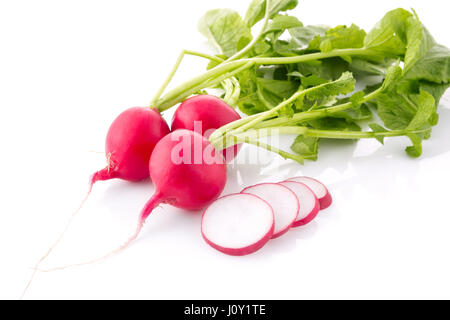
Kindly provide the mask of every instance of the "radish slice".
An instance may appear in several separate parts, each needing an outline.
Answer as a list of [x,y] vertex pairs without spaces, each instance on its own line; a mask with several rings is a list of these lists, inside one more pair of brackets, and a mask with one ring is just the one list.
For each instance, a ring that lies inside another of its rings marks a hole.
[[320,205],[317,198],[311,189],[304,184],[296,182],[287,181],[279,184],[287,187],[293,191],[297,196],[300,204],[300,208],[298,216],[296,220],[293,225],[293,227],[297,227],[305,225],[312,221],[317,215],[320,209]]
[[302,183],[306,185],[314,192],[316,196],[319,200],[320,206],[320,210],[322,210],[326,209],[331,206],[332,202],[332,197],[325,185],[317,180],[309,177],[297,177],[286,180],[286,181],[290,181]]
[[296,220],[299,212],[299,202],[295,193],[288,188],[279,184],[271,183],[265,183],[246,188],[241,193],[251,194],[255,195],[266,201],[273,209],[275,221],[274,232],[272,239],[279,237],[288,231]]
[[229,255],[236,256],[241,256],[250,254],[255,252],[264,246],[272,238],[274,227],[274,216],[272,207],[265,201],[255,195],[247,194],[233,194],[219,199],[214,202],[207,208],[202,217],[202,236],[208,244],[217,250]]

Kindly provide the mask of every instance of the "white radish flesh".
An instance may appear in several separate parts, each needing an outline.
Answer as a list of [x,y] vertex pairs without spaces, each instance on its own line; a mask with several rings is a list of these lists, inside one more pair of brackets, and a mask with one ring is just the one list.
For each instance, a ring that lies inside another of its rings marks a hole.
[[265,183],[246,188],[241,193],[251,194],[255,195],[266,201],[273,209],[275,221],[274,232],[272,239],[279,237],[288,231],[292,226],[296,220],[299,212],[299,202],[295,193],[288,188],[279,184],[269,183]]
[[297,227],[305,225],[312,221],[317,215],[320,209],[319,201],[311,189],[304,184],[296,182],[285,181],[279,184],[287,187],[293,191],[296,195],[300,204],[300,208],[298,216],[296,220],[293,225],[293,227]]
[[247,194],[233,194],[219,199],[212,203],[205,211],[202,218],[202,236],[208,244],[217,250],[229,255],[238,256],[248,255],[255,252],[264,246],[272,238],[274,227],[274,216],[272,207],[265,201],[255,195]]
[[314,192],[316,196],[319,200],[320,206],[320,210],[323,210],[331,206],[332,202],[332,197],[329,191],[325,185],[319,181],[315,179],[308,177],[297,177],[289,179],[286,181],[290,181],[302,183],[306,185]]

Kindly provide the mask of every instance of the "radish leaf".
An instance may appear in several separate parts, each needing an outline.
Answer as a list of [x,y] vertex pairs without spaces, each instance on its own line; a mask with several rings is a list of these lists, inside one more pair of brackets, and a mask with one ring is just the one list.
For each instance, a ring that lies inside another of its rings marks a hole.
[[[245,17],[245,21],[248,26],[251,27],[264,18],[266,7],[266,0],[253,0],[250,5],[248,9]],[[294,9],[298,4],[298,0],[270,0],[270,10],[269,17],[272,18],[279,13],[282,12]]]
[[236,11],[229,9],[216,9],[207,12],[201,19],[198,26],[199,31],[208,39],[211,44],[215,46],[218,51],[228,57],[238,52],[238,44],[242,45],[244,43],[246,44],[250,42],[252,38],[251,32],[240,16]]
[[272,33],[277,32],[282,32],[288,29],[299,27],[302,27],[303,25],[296,17],[285,15],[276,15],[268,24],[264,31],[264,34]]
[[325,36],[328,27],[322,26],[306,26],[302,27],[298,27],[289,29],[289,32],[292,38],[293,42],[297,45],[299,49],[303,49],[308,47],[311,41],[317,37],[321,36]]
[[322,52],[329,52],[335,49],[356,48],[362,48],[364,45],[364,40],[366,35],[365,31],[356,26],[353,23],[350,27],[344,26],[339,26],[335,28],[327,30],[324,36],[319,35],[312,40],[309,45],[308,50],[318,50]]
[[407,45],[407,37],[408,19],[413,16],[410,12],[403,9],[396,9],[387,13],[367,35],[364,41],[364,47],[384,56],[393,57],[398,57],[405,54]]
[[302,156],[306,159],[306,158],[313,161],[317,160],[318,157],[319,139],[314,137],[310,137],[302,135],[299,135],[295,140],[291,146],[292,151]]

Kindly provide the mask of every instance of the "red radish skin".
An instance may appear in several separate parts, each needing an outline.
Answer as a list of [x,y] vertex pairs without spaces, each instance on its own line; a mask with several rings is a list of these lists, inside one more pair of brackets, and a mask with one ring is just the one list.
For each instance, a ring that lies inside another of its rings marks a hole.
[[[240,115],[231,107],[221,99],[217,97],[209,95],[197,95],[186,100],[179,106],[174,115],[171,127],[172,131],[180,129],[185,129],[193,131],[196,131],[195,123],[201,123],[201,134],[208,138],[214,130],[234,121],[241,119]],[[222,151],[227,162],[232,161],[236,156],[240,150],[242,145],[239,144]]]
[[[164,137],[156,146],[152,154],[149,165],[151,178],[156,190],[153,196],[145,205],[140,214],[137,227],[135,232],[124,245],[100,258],[86,262],[41,271],[47,272],[95,263],[103,260],[125,249],[137,238],[144,225],[145,221],[155,208],[161,204],[169,204],[176,207],[188,210],[200,210],[218,198],[225,187],[227,172],[225,161],[221,153],[216,151],[206,138],[192,131],[186,130],[177,130]],[[182,162],[178,163],[173,160],[178,160],[178,150],[180,155],[193,160],[197,157],[201,157],[199,163],[189,162]],[[182,145],[187,148],[177,150]]]
[[103,181],[117,178],[128,181],[135,182],[143,180],[149,177],[149,159],[157,143],[170,132],[168,125],[157,110],[146,107],[135,107],[127,110],[120,114],[114,121],[110,127],[107,136],[105,146],[105,150],[107,157],[107,167],[95,173],[91,179],[91,186],[98,181]]
[[[272,237],[275,224],[274,216],[272,207],[264,200],[254,195],[241,193],[226,196],[219,199],[212,203],[205,211],[202,217],[202,236],[209,245],[220,252],[233,256],[244,256],[254,253],[263,247]],[[258,228],[252,235],[249,228]],[[239,244],[239,238],[243,237],[247,238],[243,240]]]
[[300,207],[298,199],[295,193],[288,188],[280,184],[270,183],[263,183],[243,189],[242,193],[253,194],[265,200],[272,208],[274,212],[275,223],[274,232],[272,239],[278,238],[286,233],[290,229],[297,219]]
[[[227,170],[224,160],[221,154],[214,149],[207,139],[192,131],[186,130],[178,130],[163,138],[155,149],[150,162],[150,167],[151,177],[156,189],[154,197],[160,203],[166,202],[176,207],[191,210],[198,210],[203,208],[211,202],[218,198],[225,187]],[[171,154],[175,147],[180,144],[180,140],[191,141],[188,152],[191,152],[192,163],[195,161],[195,147],[198,146],[202,152],[201,157],[201,164],[187,163],[174,164],[171,158]],[[205,154],[212,150],[212,155],[214,162],[209,164],[209,160],[205,158]]]
[[324,210],[330,207],[333,201],[331,194],[325,185],[319,181],[315,179],[308,177],[295,177],[287,180],[285,181],[290,181],[302,183],[308,186],[316,195],[319,201],[320,205],[320,210]]
[[285,186],[292,190],[297,196],[300,204],[300,209],[299,214],[297,219],[291,227],[298,227],[303,226],[309,223],[315,219],[317,215],[320,210],[320,206],[319,202],[317,198],[311,189],[304,184],[296,182],[287,181],[280,184]]

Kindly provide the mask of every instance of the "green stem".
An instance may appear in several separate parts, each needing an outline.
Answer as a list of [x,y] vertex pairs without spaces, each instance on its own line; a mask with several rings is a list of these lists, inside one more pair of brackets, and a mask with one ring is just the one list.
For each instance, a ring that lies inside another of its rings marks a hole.
[[192,79],[177,87],[158,100],[155,105],[161,113],[181,101],[174,97],[182,96],[185,91],[194,87],[202,89],[206,88],[205,83],[210,79],[231,71],[242,66],[247,65],[247,69],[254,65],[271,65],[292,64],[329,58],[333,57],[363,55],[371,55],[373,51],[363,48],[359,48],[355,49],[341,49],[323,53],[314,53],[290,57],[262,58],[264,57],[242,59],[229,62],[225,62],[219,65],[203,74]]
[[[211,79],[218,77],[234,70],[248,64],[249,61],[238,60],[228,63],[220,65],[208,71],[203,74],[196,77],[175,88],[169,92],[162,98],[161,98],[156,102],[156,106],[160,112],[162,112],[168,109],[179,102],[180,102],[180,97],[185,97],[191,95],[186,93],[187,91],[191,92],[195,92],[207,87],[211,81]],[[195,90],[191,89],[195,88]]]
[[234,70],[225,73],[215,72],[216,76],[206,80],[200,83],[199,85],[187,88],[183,90],[179,90],[178,95],[173,96],[170,100],[165,100],[161,102],[158,102],[158,111],[162,112],[168,109],[174,105],[181,102],[191,95],[196,93],[205,88],[213,87],[225,80],[235,75],[252,66],[254,62],[249,62],[244,65],[239,67]]
[[280,127],[257,129],[251,129],[247,131],[243,132],[236,132],[234,131],[230,132],[225,136],[220,136],[216,138],[210,137],[210,143],[215,147],[219,149],[224,149],[232,146],[236,144],[236,138],[238,141],[242,141],[246,139],[256,140],[264,137],[284,135],[293,134],[306,134],[307,128],[305,127],[294,126],[290,127]]
[[284,158],[293,160],[299,162],[300,164],[304,164],[305,157],[287,152],[277,148],[254,139],[246,138],[242,138],[236,137],[236,139],[233,139],[238,143],[248,143],[267,150],[278,154]]
[[311,92],[320,89],[330,84],[326,83],[307,89],[298,91],[294,94],[288,99],[284,101],[277,106],[261,114],[257,117],[244,125],[235,130],[238,132],[242,132],[254,127],[259,123],[265,120],[273,117],[277,115],[277,112],[286,106],[288,106],[293,103],[302,96],[306,95]]
[[[286,117],[286,116],[260,122],[261,118],[267,118],[272,109],[262,114],[258,114],[241,119],[228,124],[215,131],[210,137],[210,142],[214,145],[222,144],[230,135],[237,136],[246,130],[253,129],[266,129],[270,131],[258,130],[254,130],[246,131],[250,135],[254,136],[256,131],[258,137],[273,135],[274,130],[277,130],[277,134],[303,134],[296,131],[300,127],[294,127],[296,124],[322,118],[347,110],[353,107],[353,102],[349,102],[337,106],[316,110],[301,112],[296,114],[292,117]],[[361,98],[361,103],[367,102],[377,97],[384,89],[380,88]],[[305,94],[307,90],[297,92],[294,96],[300,94]],[[294,132],[289,132],[289,130],[294,130]],[[271,133],[263,134],[265,132],[269,132]],[[288,100],[281,104],[288,102]]]
[[[301,112],[296,114],[292,117],[287,117],[285,116],[259,122],[259,117],[270,118],[265,116],[272,110],[270,110],[262,114],[257,114],[240,119],[226,125],[215,131],[210,137],[210,141],[215,141],[228,134],[232,131],[236,134],[243,131],[251,128],[256,129],[269,128],[273,128],[292,125],[307,121],[326,117],[349,109],[353,107],[353,103],[350,102],[332,107],[316,110]],[[382,88],[379,89],[369,94],[362,98],[362,103],[367,102],[377,97],[382,92]],[[305,94],[305,91],[301,92]]]
[[233,145],[231,140],[235,139],[239,141],[243,141],[249,139],[254,140],[259,138],[277,135],[303,135],[311,137],[330,139],[348,139],[352,140],[367,139],[382,137],[393,137],[404,136],[410,134],[419,134],[427,131],[429,129],[419,130],[396,130],[381,132],[342,131],[332,130],[324,130],[312,129],[307,127],[297,126],[289,126],[283,127],[257,129],[251,130],[231,136],[223,147],[227,148]]
[[239,81],[234,77],[232,77],[223,81],[222,80],[222,85],[225,91],[225,95],[223,99],[227,104],[233,107],[235,107],[236,106],[240,96],[240,86]]
[[260,116],[254,119],[242,126],[235,130],[238,132],[242,132],[247,130],[253,127],[259,123],[276,115],[278,111],[284,107],[289,105],[296,101],[298,99],[308,91],[309,90],[300,90],[302,91],[298,91],[289,98],[281,103],[276,107],[259,115]]
[[150,104],[151,107],[153,107],[164,92],[176,73],[185,55],[189,55],[196,56],[208,59],[212,61],[215,61],[219,63],[223,62],[224,60],[218,57],[189,50],[183,50],[180,54],[173,68],[169,74],[167,78],[161,87],[157,92],[152,100]]
[[422,133],[427,131],[427,129],[421,130],[397,130],[382,132],[370,132],[348,131],[320,130],[297,126],[290,127],[283,127],[259,129],[255,130],[255,129],[236,134],[232,134],[210,142],[214,147],[219,150],[225,149],[233,146],[239,143],[248,143],[276,153],[287,159],[291,159],[299,162],[303,164],[304,160],[310,158],[289,153],[267,144],[261,142],[257,139],[264,137],[278,135],[302,135],[311,137],[328,139],[353,140],[379,138],[396,137]]
[[409,130],[397,130],[382,132],[370,132],[348,131],[320,130],[297,126],[290,127],[283,127],[259,129],[253,129],[242,133],[232,134],[210,142],[214,147],[219,150],[225,149],[240,143],[248,143],[278,154],[286,159],[291,159],[300,163],[303,164],[305,160],[313,158],[311,157],[298,155],[287,152],[262,142],[258,140],[259,138],[276,135],[285,135],[290,134],[301,135],[318,138],[333,139],[348,139],[352,140],[393,137],[403,136],[411,134],[416,134],[426,132],[428,129],[411,131]]
[[250,121],[258,117],[260,115],[258,114],[254,114],[256,115],[249,116],[235,121],[223,126],[219,129],[215,130],[210,137],[211,141],[215,140],[225,135],[229,132],[238,127],[245,124]]
[[342,131],[322,130],[308,129],[304,134],[311,137],[331,139],[348,139],[352,140],[367,139],[383,137],[395,137],[404,136],[410,134],[415,134],[424,132],[427,130],[418,130],[414,131],[404,130],[397,130],[382,132],[369,132],[347,131]]
[[219,57],[203,53],[189,50],[184,50],[185,52],[185,54],[199,57],[207,59],[211,61],[214,61],[218,63],[221,63],[225,60]]
[[230,102],[232,107],[237,107],[238,102],[241,94],[241,88],[240,83],[235,77],[231,77],[233,84],[234,82],[234,87],[235,89],[232,96],[230,98]]
[[[285,116],[270,120],[265,121],[254,126],[254,128],[266,128],[290,125],[294,125],[303,122],[322,118],[333,115],[340,112],[345,111],[353,107],[353,103],[351,102],[346,103],[331,107],[315,110],[297,113],[292,117],[287,117]],[[374,99],[383,91],[382,88],[380,88],[362,98],[361,103],[364,103]]]
[[[358,48],[354,49],[338,49],[328,52],[323,53],[323,52],[314,53],[296,56],[288,57],[271,57],[263,58],[265,57],[257,58],[250,58],[246,60],[252,60],[258,65],[275,65],[292,64],[325,59],[334,57],[347,56],[352,56],[359,55],[363,56],[368,55],[373,55],[373,52],[371,50],[363,48]],[[244,58],[240,60],[245,60]]]
[[252,41],[245,47],[240,51],[225,61],[227,62],[236,60],[244,56],[247,52],[251,50],[254,46],[260,39],[263,36],[268,24],[270,16],[270,6],[271,2],[270,0],[266,0],[266,7],[264,20],[263,25],[258,35],[252,39]]

